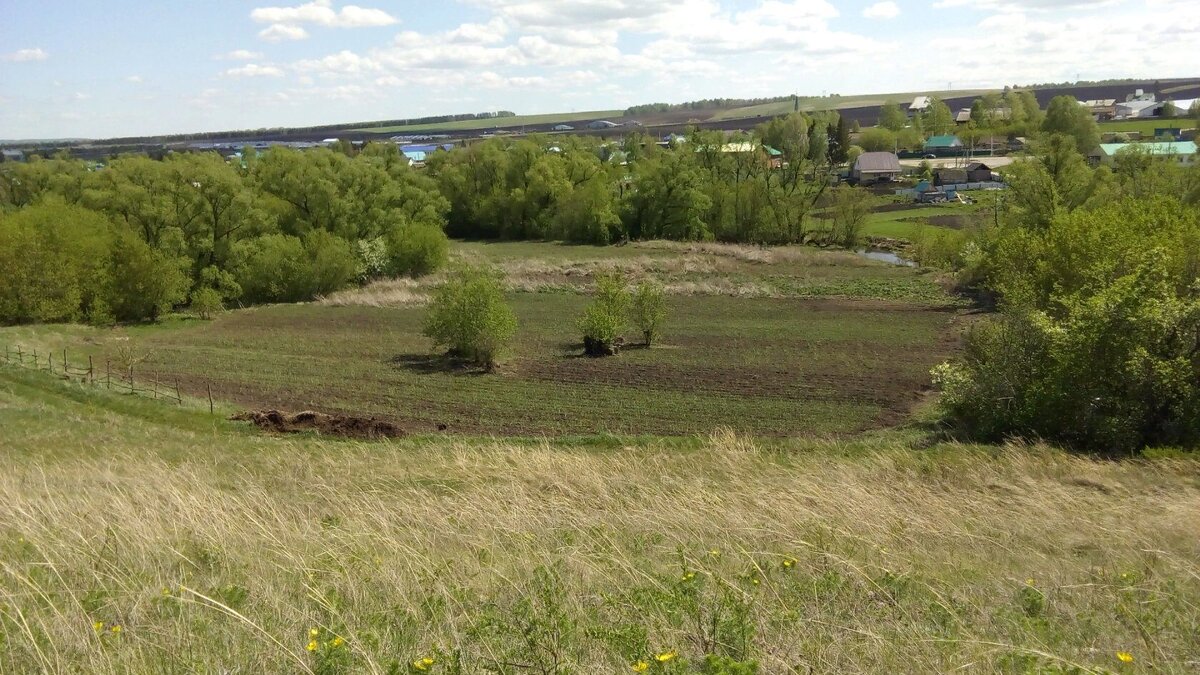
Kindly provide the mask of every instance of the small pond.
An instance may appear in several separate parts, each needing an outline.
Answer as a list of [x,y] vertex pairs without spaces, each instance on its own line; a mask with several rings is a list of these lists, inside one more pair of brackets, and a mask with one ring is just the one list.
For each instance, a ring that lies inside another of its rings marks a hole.
[[903,258],[895,252],[879,249],[860,249],[855,252],[860,256],[869,259],[888,263],[896,265],[908,266],[913,267],[918,266],[916,262]]

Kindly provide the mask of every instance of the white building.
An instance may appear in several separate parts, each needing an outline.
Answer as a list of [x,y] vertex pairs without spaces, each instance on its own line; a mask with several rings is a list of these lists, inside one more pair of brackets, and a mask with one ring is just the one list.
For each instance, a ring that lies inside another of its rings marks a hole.
[[1153,117],[1162,105],[1153,100],[1133,100],[1115,104],[1115,119],[1125,119],[1146,118]]

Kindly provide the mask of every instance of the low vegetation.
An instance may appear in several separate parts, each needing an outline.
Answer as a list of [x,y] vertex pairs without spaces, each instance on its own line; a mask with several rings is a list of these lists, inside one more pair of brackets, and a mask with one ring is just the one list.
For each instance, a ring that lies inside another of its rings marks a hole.
[[276,673],[626,672],[643,662],[649,672],[778,672],[1190,672],[1200,660],[1195,628],[1200,594],[1195,508],[1200,501],[1195,458],[1098,461],[1039,446],[928,445],[909,435],[889,435],[852,441],[756,440],[726,432],[684,440],[533,442],[416,438],[369,444],[316,438],[260,436],[202,412],[82,389],[35,374],[0,367],[0,412],[6,466],[0,487],[0,671],[17,674],[72,669],[99,673],[237,670]]
[[485,268],[460,267],[436,290],[425,318],[424,334],[432,340],[435,346],[448,348],[448,357],[464,359],[473,364],[490,370],[495,367],[497,359],[509,345],[517,328],[517,322],[512,310],[505,304],[501,279],[495,271]]

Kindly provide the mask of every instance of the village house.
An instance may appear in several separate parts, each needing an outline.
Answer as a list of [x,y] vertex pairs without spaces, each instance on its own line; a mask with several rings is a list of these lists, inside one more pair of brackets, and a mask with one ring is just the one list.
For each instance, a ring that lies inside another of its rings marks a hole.
[[867,152],[858,156],[851,170],[850,177],[851,182],[858,184],[868,184],[893,181],[900,177],[902,170],[898,157],[894,154],[889,152]]
[[1196,162],[1197,144],[1193,141],[1168,141],[1164,142],[1126,143],[1102,143],[1088,157],[1093,164],[1113,165],[1118,154],[1122,152],[1144,152],[1156,157],[1170,158],[1184,165],[1191,165]]

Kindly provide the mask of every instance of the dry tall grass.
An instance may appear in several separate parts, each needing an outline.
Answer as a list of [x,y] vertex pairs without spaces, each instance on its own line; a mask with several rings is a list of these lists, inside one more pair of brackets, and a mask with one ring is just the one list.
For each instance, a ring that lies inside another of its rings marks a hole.
[[[656,442],[590,448],[526,442],[414,440],[380,444],[256,436],[189,413],[165,413],[154,404],[37,385],[35,375],[0,373],[0,672],[404,673],[424,656],[436,659],[429,672],[629,672],[630,663],[648,659],[659,672],[701,662],[707,652],[758,661],[762,673],[1016,671],[1043,667],[1184,672],[1200,667],[1200,484],[1193,459],[1105,463],[1036,447],[914,449],[898,438],[843,442],[797,442],[782,450],[725,432],[684,446]],[[672,650],[681,656],[662,666],[652,656]],[[1117,651],[1132,653],[1132,665],[1117,661]]]

